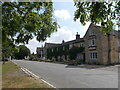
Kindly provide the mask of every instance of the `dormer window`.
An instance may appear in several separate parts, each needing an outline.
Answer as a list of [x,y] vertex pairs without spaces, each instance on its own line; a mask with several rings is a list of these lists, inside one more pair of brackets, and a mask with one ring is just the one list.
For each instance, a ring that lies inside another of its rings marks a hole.
[[89,40],[89,46],[95,46],[95,39],[91,39],[93,40]]
[[92,31],[89,31],[89,35],[95,35],[95,31],[94,30],[90,30]]

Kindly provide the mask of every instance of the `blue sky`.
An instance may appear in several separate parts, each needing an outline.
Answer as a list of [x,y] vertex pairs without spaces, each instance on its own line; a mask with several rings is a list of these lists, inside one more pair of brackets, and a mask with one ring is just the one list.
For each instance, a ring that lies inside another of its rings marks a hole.
[[61,40],[69,41],[75,39],[75,36],[77,32],[80,34],[80,37],[83,37],[90,23],[89,21],[85,26],[82,26],[79,21],[78,19],[75,23],[73,19],[74,17],[74,13],[75,9],[74,2],[72,0],[69,2],[54,2],[54,15],[57,20],[57,21],[60,26],[60,28],[58,28],[58,31],[53,33],[50,38],[47,38],[47,40],[43,42],[40,42],[36,41],[36,39],[35,38],[31,40],[30,40],[28,45],[25,45],[31,50],[31,54],[32,52],[36,53],[36,49],[37,47],[41,47],[42,46],[43,44],[43,47],[45,42],[54,43],[60,43],[63,41]]

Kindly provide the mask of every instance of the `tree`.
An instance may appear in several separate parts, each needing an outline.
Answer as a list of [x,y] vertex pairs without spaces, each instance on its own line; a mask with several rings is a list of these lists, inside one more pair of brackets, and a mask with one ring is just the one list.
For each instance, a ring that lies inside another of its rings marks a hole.
[[17,48],[19,48],[19,52],[17,53],[15,53],[17,59],[23,59],[28,56],[30,55],[30,51],[25,45],[21,45]]
[[[84,26],[86,23],[86,22],[90,21],[95,24],[100,24],[101,28],[100,30],[101,30],[106,34],[110,32],[112,29],[113,31],[113,25],[117,25],[120,26],[120,22],[119,24],[120,18],[119,19],[120,13],[120,2],[119,0],[116,0],[111,2],[104,1],[106,2],[82,2],[76,1],[74,2],[77,9],[74,14],[75,15],[74,20],[77,21],[75,20],[80,19],[80,21]],[[114,22],[119,22],[117,23]]]
[[44,41],[48,36],[49,38],[52,32],[57,31],[57,29],[58,25],[55,18],[53,16],[53,3],[51,2],[0,2],[0,5],[2,5],[2,48],[6,50],[3,51],[7,51],[7,48],[5,47],[14,48],[16,44],[22,43],[24,44],[28,44],[28,41],[34,37],[40,42],[40,41]]
[[68,54],[71,60],[75,60],[78,53],[82,53],[84,51],[84,47],[78,47],[74,46],[69,50],[67,52],[67,56]]
[[[107,1],[102,0],[104,1],[100,2],[83,2],[75,1],[75,5],[77,9],[75,12],[75,15],[74,20],[77,21],[75,20],[80,19],[80,21],[84,26],[86,23],[86,22],[90,21],[95,24],[100,24],[101,27],[100,30],[101,31],[106,35],[107,35],[108,41],[108,49],[109,47],[108,53],[110,53],[111,52],[110,47],[110,33],[108,33],[114,29],[113,27],[114,25],[118,25],[118,28],[120,28],[120,22],[119,24],[120,18],[120,2],[119,0],[111,1],[113,2]],[[108,54],[108,62],[110,65],[111,61],[110,61],[111,59],[110,54]]]

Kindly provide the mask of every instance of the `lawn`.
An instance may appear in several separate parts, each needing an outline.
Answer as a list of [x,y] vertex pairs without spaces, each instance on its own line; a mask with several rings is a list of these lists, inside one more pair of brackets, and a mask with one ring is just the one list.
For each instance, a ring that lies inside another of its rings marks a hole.
[[[23,73],[20,68],[21,67],[19,67],[15,64],[9,61],[10,62],[6,62],[6,63],[2,65],[2,88],[47,88],[44,90],[50,89],[50,87],[42,82],[34,79],[34,78],[31,77]],[[22,74],[20,73],[22,72]]]

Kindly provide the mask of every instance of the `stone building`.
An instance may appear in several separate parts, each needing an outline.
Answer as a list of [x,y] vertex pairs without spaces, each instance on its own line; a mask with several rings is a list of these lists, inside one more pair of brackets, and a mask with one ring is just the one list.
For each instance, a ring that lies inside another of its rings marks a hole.
[[118,47],[118,43],[120,40],[118,33],[119,34],[120,34],[119,31],[116,31],[114,30],[107,35],[104,35],[99,29],[101,28],[98,26],[94,26],[96,25],[91,24],[88,29],[84,37],[85,43],[85,52],[86,62],[89,63],[105,64],[110,64],[119,63],[119,54],[120,52],[118,51],[119,45]]
[[[80,38],[80,36],[77,32],[76,37],[76,39],[75,40],[67,41],[69,42],[61,41],[63,42],[59,44],[51,43],[45,43],[45,46],[41,48],[37,48],[37,53],[39,56],[41,51],[42,58],[43,57],[47,58],[47,51],[50,47],[52,49],[56,47],[62,46],[63,50],[65,46],[66,45],[70,46],[69,47],[68,49],[71,49],[73,46],[78,47],[83,47],[85,48],[83,52],[77,54],[77,55],[76,59],[80,59],[84,61],[85,63],[98,64],[105,64],[103,65],[110,64],[115,64],[120,62],[120,33],[119,29],[118,31],[113,30],[113,31],[106,35],[105,35],[101,32],[99,31],[100,27],[95,25],[91,23],[85,34],[83,38]],[[64,56],[65,55],[61,56],[64,57]],[[61,58],[60,56],[59,58]],[[69,59],[68,57],[67,59]]]

